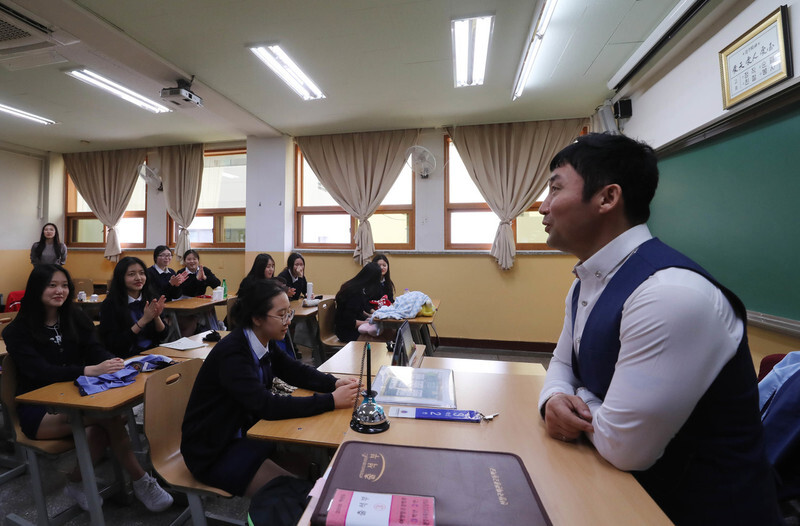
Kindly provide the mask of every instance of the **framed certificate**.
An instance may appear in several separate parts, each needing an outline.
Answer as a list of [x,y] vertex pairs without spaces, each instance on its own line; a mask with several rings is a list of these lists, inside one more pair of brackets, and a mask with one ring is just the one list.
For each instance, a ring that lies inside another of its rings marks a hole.
[[793,76],[792,66],[791,45],[789,38],[788,15],[787,8],[784,4],[719,53],[723,98],[723,107],[727,109],[775,84]]

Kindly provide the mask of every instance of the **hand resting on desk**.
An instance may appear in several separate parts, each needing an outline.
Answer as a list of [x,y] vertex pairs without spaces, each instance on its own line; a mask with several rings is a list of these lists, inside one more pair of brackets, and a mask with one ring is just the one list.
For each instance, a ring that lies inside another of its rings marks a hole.
[[569,441],[577,439],[584,432],[593,432],[592,416],[588,406],[580,397],[563,393],[559,393],[549,398],[545,405],[545,422],[547,431],[550,436],[558,440]]
[[341,378],[336,381],[336,388],[333,393],[334,404],[337,409],[352,407],[358,395],[358,381],[354,378]]
[[124,361],[120,358],[112,358],[95,365],[86,366],[84,369],[84,376],[99,376],[103,374],[108,374],[116,372],[124,368]]

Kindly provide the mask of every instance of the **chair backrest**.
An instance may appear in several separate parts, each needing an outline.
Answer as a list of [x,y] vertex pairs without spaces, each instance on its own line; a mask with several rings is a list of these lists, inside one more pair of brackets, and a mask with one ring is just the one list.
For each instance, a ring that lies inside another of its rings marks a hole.
[[17,370],[11,355],[6,355],[2,362],[2,380],[0,384],[0,401],[2,402],[4,418],[8,419],[14,440],[19,444],[36,449],[46,454],[58,454],[70,450],[75,446],[71,436],[59,439],[45,440],[33,440],[24,435],[20,426],[17,410],[16,394],[17,386]]
[[21,301],[24,295],[25,290],[21,290],[17,291],[13,291],[9,292],[5,308],[5,312],[19,311],[21,306]]
[[318,304],[318,317],[319,333],[320,339],[324,341],[326,339],[336,335],[334,327],[335,319],[335,299],[325,299]]
[[234,319],[231,314],[233,307],[239,298],[233,297],[227,299],[226,307],[227,311],[226,315],[227,323],[226,329],[230,331],[236,328],[236,324]]
[[144,431],[150,445],[152,463],[156,470],[165,462],[180,451],[181,429],[185,411],[194,383],[203,361],[199,359],[191,359],[151,373],[145,385],[144,398]]
[[0,313],[0,339],[2,339],[2,332],[5,327],[18,315],[18,311],[13,311],[11,312],[4,312]]
[[87,278],[74,278],[73,281],[75,289],[76,294],[81,291],[85,292],[87,296],[91,296],[94,292],[94,284],[93,279]]

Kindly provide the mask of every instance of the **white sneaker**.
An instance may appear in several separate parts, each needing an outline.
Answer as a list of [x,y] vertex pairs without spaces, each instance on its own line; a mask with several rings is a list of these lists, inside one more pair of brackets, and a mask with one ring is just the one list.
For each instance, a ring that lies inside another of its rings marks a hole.
[[[85,511],[89,510],[88,501],[83,486],[83,482],[78,482],[68,481],[64,489],[64,493],[78,504],[81,509]],[[103,501],[102,496],[98,495],[100,500],[100,504],[102,507]]]
[[162,488],[161,488],[156,479],[147,473],[141,479],[132,483],[135,496],[152,512],[160,512],[165,510],[173,504],[173,497]]

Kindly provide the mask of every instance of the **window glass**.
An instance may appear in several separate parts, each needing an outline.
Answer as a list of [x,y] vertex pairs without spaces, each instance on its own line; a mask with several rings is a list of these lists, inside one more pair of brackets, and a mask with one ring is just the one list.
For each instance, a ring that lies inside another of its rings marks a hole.
[[[126,211],[142,211],[146,210],[146,182],[141,177],[137,177],[137,181],[133,193],[126,209]],[[92,210],[76,188],[76,208],[75,212],[92,212]]]
[[405,164],[397,179],[381,204],[384,205],[411,205],[413,200],[412,192],[413,188],[412,181],[413,173],[408,163]]
[[451,243],[458,244],[492,244],[494,240],[499,223],[499,219],[492,211],[453,211],[451,214],[451,224],[450,237]]
[[449,161],[448,165],[449,171],[449,186],[448,190],[450,203],[466,203],[485,202],[483,197],[474,182],[470,177],[464,164],[453,142],[448,141],[449,149]]
[[245,243],[245,226],[246,220],[245,216],[221,216],[223,240],[224,243]]
[[404,244],[409,242],[409,214],[405,213],[376,213],[369,219],[375,243],[396,244]]
[[221,155],[207,155],[204,159],[204,167],[200,197],[198,208],[203,209],[236,208],[244,208],[246,204],[246,152]]
[[350,225],[351,226],[350,216],[346,214],[304,214],[302,217],[302,242],[312,244],[347,244],[351,243]]
[[71,219],[70,226],[70,238],[69,242],[74,243],[104,243],[104,225],[97,219],[76,219]]
[[318,179],[315,173],[303,156],[303,165],[302,206],[339,206],[333,198]]
[[542,222],[542,216],[536,211],[526,211],[517,217],[516,224],[517,228],[516,233],[516,243],[526,243],[542,244],[546,243],[548,235],[545,231]]
[[119,240],[121,244],[139,244],[144,243],[144,217],[123,217],[118,224],[116,228]]
[[196,216],[188,228],[190,240],[191,243],[214,243],[214,216]]

